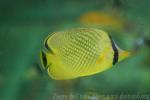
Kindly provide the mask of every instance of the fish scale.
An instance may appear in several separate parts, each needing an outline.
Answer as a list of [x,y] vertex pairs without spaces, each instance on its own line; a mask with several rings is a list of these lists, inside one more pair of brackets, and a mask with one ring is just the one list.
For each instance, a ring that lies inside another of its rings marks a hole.
[[[71,69],[78,72],[84,72],[84,69],[89,69],[85,67],[92,65],[93,64],[94,64],[99,55],[97,54],[101,52],[97,52],[102,50],[99,48],[99,44],[101,37],[99,34],[100,33],[95,32],[89,31],[83,32],[86,30],[79,30],[79,31],[75,33],[71,32],[65,32],[67,33],[62,32],[59,38],[61,38],[61,43],[68,43],[65,45],[59,47],[62,49],[58,49],[59,52],[63,52],[59,54],[63,55],[62,56],[63,62],[65,62],[66,66],[69,66],[70,68]],[[65,48],[65,49],[62,48],[66,47]],[[70,52],[71,51],[73,52]]]
[[[73,62],[67,66],[72,66],[72,69],[77,72],[84,72],[85,67],[87,69],[86,67],[91,65],[94,64],[93,60],[94,62],[97,58],[98,56],[99,55],[95,56],[96,54],[96,50],[93,50],[92,45],[90,44],[95,44],[93,43],[97,41],[92,42],[94,41],[91,40],[94,40],[90,37],[91,38],[87,37],[89,35],[86,35],[82,33],[77,35],[76,34],[76,38],[75,36],[74,39],[69,42],[71,47],[69,49],[74,52],[69,54],[71,55],[69,55],[62,57],[66,60],[63,62]],[[74,58],[72,59],[67,59],[68,57],[67,56]],[[64,51],[64,53],[69,51],[66,51],[68,50]],[[79,51],[81,52],[76,52]],[[89,55],[90,54],[92,55]],[[76,55],[78,56],[75,56]]]

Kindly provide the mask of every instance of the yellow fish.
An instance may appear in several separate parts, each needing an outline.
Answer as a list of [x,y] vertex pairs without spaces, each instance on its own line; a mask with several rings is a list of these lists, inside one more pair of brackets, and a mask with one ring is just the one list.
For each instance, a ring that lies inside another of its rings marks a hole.
[[110,14],[109,14],[105,12],[91,11],[93,12],[89,12],[82,15],[79,19],[81,23],[88,25],[98,25],[96,26],[100,25],[113,28],[116,29],[124,29],[122,28],[126,25],[125,20],[124,20],[115,14],[116,15]]
[[51,34],[45,39],[44,46],[45,48],[41,51],[40,56],[42,65],[47,72],[48,72],[49,76],[56,80],[63,80],[72,79],[80,77],[87,76],[102,72],[103,71],[109,68],[113,65],[125,58],[129,56],[129,52],[120,49],[115,43],[109,35],[105,32],[101,30],[93,28],[76,28],[78,29],[73,29],[64,31],[56,32],[52,34]]

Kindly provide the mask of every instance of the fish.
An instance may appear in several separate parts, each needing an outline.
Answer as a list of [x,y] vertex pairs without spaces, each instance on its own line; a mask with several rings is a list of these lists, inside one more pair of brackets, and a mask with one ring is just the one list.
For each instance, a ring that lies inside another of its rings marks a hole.
[[90,11],[92,12],[88,12],[83,14],[79,17],[79,22],[84,25],[91,25],[89,26],[93,25],[98,27],[99,26],[107,27],[108,29],[112,28],[113,29],[119,30],[123,30],[125,27],[128,21],[127,21],[124,19],[123,19],[115,14],[111,14],[106,12]]
[[98,73],[100,73],[110,68],[117,63],[128,57],[130,54],[130,52],[120,49],[109,34],[102,30],[95,28],[74,28],[76,29],[72,29],[61,31],[55,32],[47,36],[45,40],[44,41],[44,47],[40,52],[40,60],[43,67],[47,72],[50,77],[55,80],[67,80],[74,79],[87,76],[94,75]]

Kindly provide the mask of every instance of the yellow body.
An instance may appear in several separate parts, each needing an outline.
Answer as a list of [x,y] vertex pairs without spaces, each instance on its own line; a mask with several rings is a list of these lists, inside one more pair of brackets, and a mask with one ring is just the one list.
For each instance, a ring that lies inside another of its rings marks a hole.
[[[47,37],[44,43],[45,45],[45,49],[47,50],[42,50],[41,53],[41,61],[43,65],[43,67],[48,71],[49,77],[50,75],[53,79],[60,80],[73,79],[79,77],[92,75],[103,71],[109,68],[113,65],[114,54],[114,50],[112,46],[111,40],[107,33],[98,29],[90,28],[82,28],[78,29],[75,29],[64,31],[57,32]],[[117,47],[119,49],[117,49],[119,53],[119,57],[118,61],[119,61],[125,58],[129,55],[129,53],[120,49]]]

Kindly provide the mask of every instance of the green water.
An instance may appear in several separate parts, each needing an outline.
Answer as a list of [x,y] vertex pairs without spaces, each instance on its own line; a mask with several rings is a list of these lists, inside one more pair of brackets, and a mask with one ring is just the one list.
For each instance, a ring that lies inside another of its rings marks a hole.
[[[0,2],[0,100],[150,100],[150,51],[149,53],[150,47],[148,42],[146,46],[145,43],[138,45],[139,41],[144,40],[146,36],[149,41],[150,34],[150,10],[150,0],[12,0],[4,0]],[[63,81],[56,81],[51,79],[41,68],[39,57],[39,52],[43,45],[43,41],[46,36],[52,32],[62,30],[79,27],[88,27],[80,23],[79,18],[84,14],[93,11],[104,12],[109,13],[113,13],[117,15],[127,23],[127,29],[124,25],[122,29],[112,29],[104,28],[104,31],[108,31],[112,36],[115,40],[117,44],[121,46],[122,48],[136,52],[136,53],[127,59],[117,64],[110,69],[102,73],[91,76],[73,80]]]

